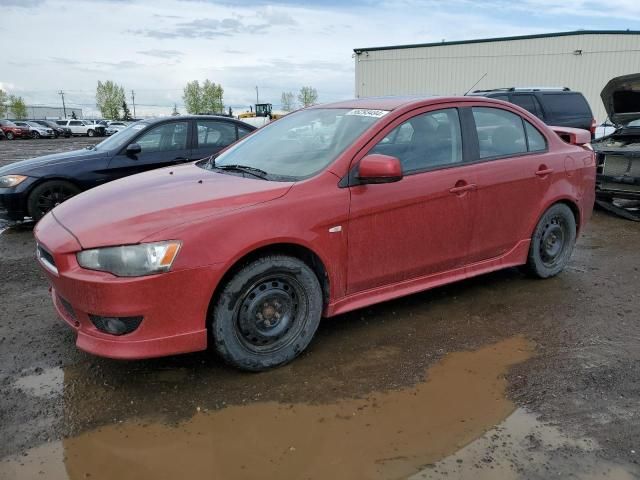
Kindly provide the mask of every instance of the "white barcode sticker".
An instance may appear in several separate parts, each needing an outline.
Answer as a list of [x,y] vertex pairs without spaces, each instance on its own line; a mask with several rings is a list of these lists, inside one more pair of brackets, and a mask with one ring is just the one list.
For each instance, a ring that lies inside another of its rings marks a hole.
[[382,110],[366,109],[354,109],[345,114],[347,115],[362,116],[380,118],[389,113],[389,111]]

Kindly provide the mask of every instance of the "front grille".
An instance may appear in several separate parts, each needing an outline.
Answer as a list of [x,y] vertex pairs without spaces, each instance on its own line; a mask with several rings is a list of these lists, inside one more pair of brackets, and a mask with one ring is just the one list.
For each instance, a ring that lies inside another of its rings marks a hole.
[[76,320],[77,320],[77,318],[74,310],[72,306],[69,302],[59,295],[57,295],[57,298],[59,302],[62,306],[64,310],[71,319]]
[[37,247],[40,258],[44,260],[50,264],[55,267],[56,266],[55,261],[52,255],[40,245],[39,246],[39,243]]

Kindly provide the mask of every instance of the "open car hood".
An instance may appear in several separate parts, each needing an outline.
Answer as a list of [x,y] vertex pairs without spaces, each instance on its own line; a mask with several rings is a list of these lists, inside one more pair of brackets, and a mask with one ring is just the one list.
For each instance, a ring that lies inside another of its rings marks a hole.
[[601,97],[609,118],[616,126],[623,126],[632,121],[640,119],[640,73],[618,76],[610,80],[601,92]]

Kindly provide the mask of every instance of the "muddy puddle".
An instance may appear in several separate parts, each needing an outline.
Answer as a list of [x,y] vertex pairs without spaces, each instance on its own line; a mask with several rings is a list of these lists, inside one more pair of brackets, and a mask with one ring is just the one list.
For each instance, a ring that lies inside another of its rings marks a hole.
[[176,425],[140,420],[130,420],[85,432],[77,436],[31,449],[24,455],[5,459],[0,464],[0,478],[17,479],[38,478],[57,479],[169,479],[178,478],[271,479],[294,478],[317,479],[386,479],[405,478],[457,452],[512,414],[516,407],[504,396],[507,383],[505,375],[510,366],[523,361],[533,354],[533,345],[522,337],[514,337],[476,350],[449,354],[426,372],[425,381],[413,387],[368,394],[365,398],[343,400],[322,404],[265,402],[230,406],[212,412],[196,408],[193,417]]

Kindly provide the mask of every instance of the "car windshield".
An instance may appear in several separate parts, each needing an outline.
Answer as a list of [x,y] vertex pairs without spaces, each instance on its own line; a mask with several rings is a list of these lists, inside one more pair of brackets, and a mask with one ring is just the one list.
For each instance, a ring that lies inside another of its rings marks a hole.
[[382,116],[388,112],[379,110],[347,109],[309,109],[288,115],[269,124],[240,142],[215,159],[215,163],[202,163],[203,168],[225,168],[231,171],[235,165],[261,172],[267,180],[298,180],[312,176],[322,170],[336,159],[349,145]]
[[130,125],[117,133],[92,147],[90,148],[97,150],[110,150],[123,147],[138,133],[143,129],[148,126],[148,122],[141,121]]

